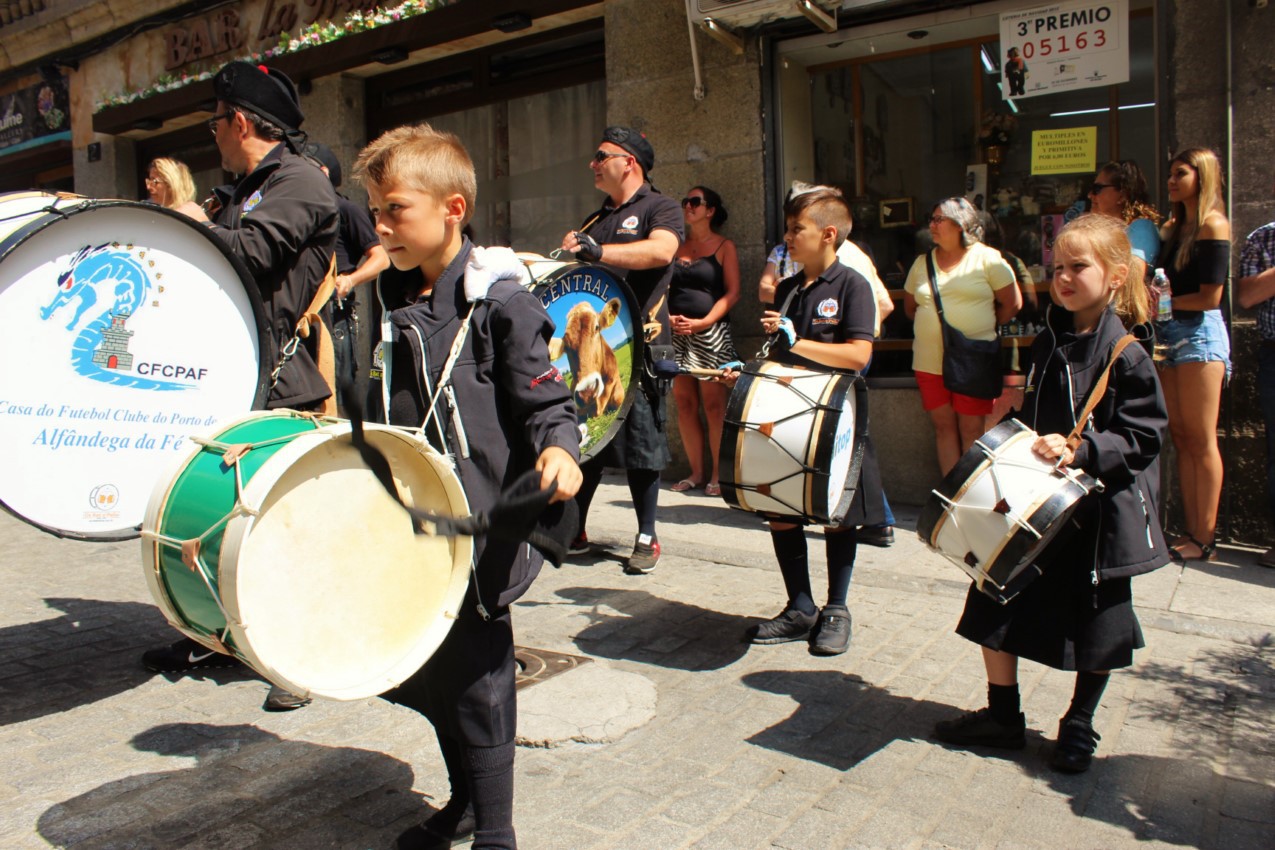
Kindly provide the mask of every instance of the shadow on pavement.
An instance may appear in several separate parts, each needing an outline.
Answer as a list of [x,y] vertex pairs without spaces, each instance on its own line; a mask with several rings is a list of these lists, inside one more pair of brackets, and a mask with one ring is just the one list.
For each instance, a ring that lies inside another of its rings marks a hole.
[[587,587],[569,587],[556,590],[556,595],[588,609],[589,623],[574,636],[575,645],[590,655],[652,664],[672,669],[703,671],[723,668],[738,660],[749,648],[741,639],[745,628],[755,620],[666,599],[641,590],[621,590]]
[[[0,724],[16,723],[71,709],[130,690],[156,675],[142,668],[139,657],[145,649],[169,643],[179,637],[154,606],[140,603],[70,598],[46,598],[47,607],[63,612],[62,616],[0,629],[0,665],[13,672],[3,679],[5,695],[0,704]],[[218,671],[243,679],[236,670]]]
[[133,748],[165,756],[195,758],[196,765],[175,770],[141,774],[114,781],[47,809],[38,820],[38,833],[54,846],[154,848],[177,847],[386,847],[412,818],[428,815],[422,796],[412,789],[414,775],[410,765],[379,752],[286,740],[252,726],[179,723],[153,727],[132,739]]
[[1275,588],[1275,569],[1263,567],[1257,563],[1261,553],[1222,547],[1218,549],[1216,561],[1209,562],[1194,560],[1188,561],[1186,569],[1206,575],[1242,582],[1264,588]]

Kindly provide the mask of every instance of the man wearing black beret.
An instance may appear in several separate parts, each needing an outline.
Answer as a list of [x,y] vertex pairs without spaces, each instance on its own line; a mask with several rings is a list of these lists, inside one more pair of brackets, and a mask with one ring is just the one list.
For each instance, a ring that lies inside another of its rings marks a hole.
[[[240,176],[236,184],[215,189],[211,221],[201,207],[189,201],[178,210],[207,225],[249,269],[263,299],[268,328],[260,356],[278,370],[265,407],[316,410],[332,393],[316,364],[315,335],[299,343],[291,356],[283,356],[284,347],[293,340],[298,320],[311,303],[330,266],[337,239],[339,219],[335,191],[325,175],[299,154],[306,138],[299,128],[304,119],[295,88],[286,75],[272,68],[236,60],[223,67],[214,78],[216,110],[208,122],[226,170]],[[185,637],[169,647],[145,652],[143,662],[148,669],[167,673],[238,664],[235,659],[211,651]],[[266,708],[281,709],[296,707],[304,701],[280,701],[274,691]]]
[[[658,328],[658,334],[645,338],[648,345],[669,345],[667,298],[673,259],[684,237],[684,218],[678,202],[656,191],[647,178],[656,163],[653,148],[644,135],[633,128],[614,126],[606,128],[590,163],[596,187],[607,195],[604,205],[578,230],[568,231],[560,247],[584,262],[599,263],[619,272],[641,306],[642,322]],[[577,495],[580,517],[580,530],[569,551],[575,555],[590,551],[585,528],[589,507],[605,466],[624,467],[638,523],[638,533],[625,572],[633,575],[653,572],[661,552],[655,526],[660,474],[671,459],[664,430],[665,416],[664,389],[645,368],[623,427],[605,449],[581,467],[586,477]]]

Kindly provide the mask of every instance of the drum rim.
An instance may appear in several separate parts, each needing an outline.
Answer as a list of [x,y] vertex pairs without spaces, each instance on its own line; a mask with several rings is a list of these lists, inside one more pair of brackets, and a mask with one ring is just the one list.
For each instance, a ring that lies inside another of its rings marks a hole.
[[[633,352],[629,381],[626,385],[625,399],[608,431],[592,446],[579,457],[581,463],[591,460],[606,449],[623,427],[634,402],[636,392],[642,392],[642,375],[644,370],[646,345],[641,326],[641,308],[627,282],[604,265],[578,262],[564,263],[543,276],[532,281],[530,291],[539,301],[542,291],[562,276],[584,270],[597,272],[611,280],[621,294],[630,314],[639,324],[634,330],[632,346]],[[554,331],[560,330],[555,323]],[[573,393],[572,400],[573,408],[575,403]]]
[[[232,254],[222,240],[183,214],[160,206],[122,199],[97,199],[26,190],[0,194],[0,205],[7,198],[44,195],[50,199],[50,207],[29,213],[33,218],[0,240],[0,263],[25,242],[47,229],[73,216],[101,207],[127,207],[168,217],[177,221],[213,244],[229,260],[245,289],[256,326],[259,355],[259,371],[251,410],[263,409],[268,396],[270,373],[273,367],[269,362],[267,325],[264,304],[258,287],[242,260]],[[22,521],[57,538],[94,542],[116,542],[139,538],[144,522],[128,528],[99,532],[80,532],[52,526],[20,513],[0,498],[0,509]],[[65,208],[51,206],[60,201],[68,202]]]
[[[314,695],[337,700],[349,701],[376,696],[404,682],[431,658],[448,634],[464,601],[470,581],[469,565],[473,555],[473,538],[461,535],[452,538],[452,569],[440,616],[423,631],[411,652],[396,664],[379,673],[385,686],[379,690],[369,691],[374,676],[366,676],[359,685],[339,690],[317,690],[291,680],[262,660],[253,647],[249,637],[237,623],[240,613],[236,593],[240,552],[256,525],[256,516],[237,516],[227,524],[222,538],[221,561],[218,565],[218,586],[223,592],[223,603],[233,619],[227,623],[236,648],[252,668],[267,678],[302,696]],[[254,504],[264,504],[285,473],[298,461],[330,440],[349,434],[351,427],[348,423],[340,423],[298,435],[272,456],[244,486],[244,499]],[[422,440],[413,436],[405,429],[373,423],[364,423],[365,430],[390,434],[415,448],[436,472],[449,498],[458,500],[453,509],[469,513],[468,501],[458,475]],[[401,672],[403,677],[392,682]]]

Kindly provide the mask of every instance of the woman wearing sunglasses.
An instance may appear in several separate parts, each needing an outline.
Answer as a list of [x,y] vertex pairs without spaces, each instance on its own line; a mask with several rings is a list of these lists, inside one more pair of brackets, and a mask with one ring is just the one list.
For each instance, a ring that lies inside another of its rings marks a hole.
[[195,195],[195,189],[190,170],[183,162],[169,158],[157,158],[150,163],[145,185],[149,201],[157,205],[175,209],[188,202],[193,202]]
[[[720,196],[710,188],[695,186],[681,202],[687,235],[675,256],[669,294],[670,321],[677,361],[680,369],[718,370],[725,364],[738,359],[732,338],[728,314],[740,296],[738,255],[734,242],[716,232],[728,217]],[[728,387],[711,379],[680,375],[673,380],[673,395],[677,409],[679,432],[690,463],[690,476],[671,486],[674,491],[682,492],[703,487],[707,496],[720,496],[718,459]],[[699,419],[702,404],[709,440],[711,472],[705,475],[704,454],[705,431]]]
[[[1161,217],[1151,204],[1145,176],[1134,160],[1108,162],[1098,173],[1088,195],[1091,211],[1119,220],[1125,224],[1126,233],[1131,243],[1135,260],[1141,261],[1144,268],[1138,270],[1136,262],[1132,274],[1141,274],[1146,280],[1146,272],[1154,268],[1161,246],[1158,229]],[[1153,314],[1155,305],[1151,305]]]

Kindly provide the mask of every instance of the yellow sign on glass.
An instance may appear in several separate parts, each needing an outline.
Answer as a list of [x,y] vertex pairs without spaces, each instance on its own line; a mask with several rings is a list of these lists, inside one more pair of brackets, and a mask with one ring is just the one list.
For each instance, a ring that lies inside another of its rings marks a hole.
[[1052,130],[1038,130],[1032,132],[1031,174],[1036,175],[1066,174],[1092,172],[1096,170],[1096,158],[1097,126]]

